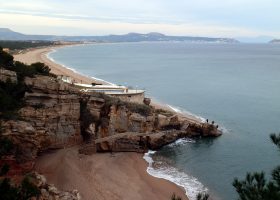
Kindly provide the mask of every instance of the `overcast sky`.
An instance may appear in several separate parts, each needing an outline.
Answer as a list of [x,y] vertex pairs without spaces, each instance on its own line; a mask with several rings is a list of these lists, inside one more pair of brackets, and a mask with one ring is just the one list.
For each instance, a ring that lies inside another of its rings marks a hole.
[[131,32],[138,32],[142,33],[153,32],[159,32],[171,35],[212,36],[219,37],[233,37],[248,36],[252,37],[265,35],[280,38],[280,0],[9,0],[0,0],[0,27],[6,27],[21,32],[31,34],[83,35],[121,34]]

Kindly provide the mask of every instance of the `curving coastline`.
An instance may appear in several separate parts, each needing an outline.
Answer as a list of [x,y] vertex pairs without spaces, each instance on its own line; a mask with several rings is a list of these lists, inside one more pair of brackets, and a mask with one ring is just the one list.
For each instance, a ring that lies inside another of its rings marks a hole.
[[[59,48],[75,46],[73,45],[61,45],[57,46],[52,46],[44,48],[41,48],[31,49],[22,53],[17,54],[13,55],[15,60],[28,64],[31,64],[35,62],[40,62],[44,63],[50,67],[52,73],[56,74],[57,75],[63,75],[68,76],[77,81],[82,83],[89,84],[93,83],[106,84],[114,84],[107,81],[93,77],[90,77],[82,74],[74,70],[63,65],[57,63],[52,59],[49,56],[49,54]],[[184,111],[183,112],[179,109],[169,105],[153,99],[151,103],[151,105],[158,109],[163,109],[167,110],[176,114],[181,118],[187,118],[189,121],[194,122],[199,122],[199,123],[204,121],[206,120],[200,117]],[[78,44],[76,45],[80,45],[82,44]]]
[[51,72],[57,75],[63,75],[67,76],[72,77],[75,81],[88,84],[91,84],[92,82],[104,84],[108,84],[108,82],[97,79],[80,74],[77,72],[69,68],[63,66],[57,63],[56,63],[48,57],[48,54],[55,50],[56,49],[61,48],[67,46],[74,46],[72,45],[59,45],[61,46],[57,46],[42,48],[31,49],[28,51],[14,55],[14,59],[21,62],[28,64],[30,64],[36,62],[42,62],[49,66],[51,70]]
[[[100,181],[98,185],[99,189],[94,192],[100,196],[96,199],[112,199],[112,194],[119,193],[114,199],[130,199],[136,194],[133,199],[169,199],[173,192],[187,200],[185,192],[182,188],[175,184],[161,178],[157,178],[150,176],[147,172],[148,165],[140,154],[130,154],[122,153],[116,155],[121,155],[121,161],[118,159],[110,159],[109,154],[102,154],[98,155],[99,162],[96,163],[93,156],[87,157],[87,161],[85,165],[90,166],[85,173],[83,168],[79,169],[79,161],[81,161],[81,157],[73,153],[66,153],[69,152],[73,152],[73,149],[65,149],[52,154],[43,156],[39,158],[36,167],[38,171],[46,176],[49,182],[55,184],[60,189],[76,189],[81,190],[81,194],[86,197],[90,197],[92,190],[82,186],[86,184],[90,185],[94,183],[88,179],[88,173],[91,174],[92,179],[96,180],[102,176],[100,180],[104,179],[115,180],[109,183]],[[49,48],[35,49],[14,56],[16,60],[29,64],[35,62],[43,62],[49,66],[54,74],[70,76],[76,80],[85,83],[100,82],[100,80],[85,76],[56,63],[48,58],[47,54],[53,51],[54,47],[47,47]],[[121,185],[117,180],[121,178],[129,180],[129,183],[125,182]],[[66,176],[70,174],[80,174],[71,178]],[[156,106],[161,107],[168,108],[167,106],[155,103]],[[124,165],[123,163],[134,163],[134,162],[138,163],[137,166],[128,164]],[[108,163],[100,169],[100,163]],[[132,189],[128,189],[124,184],[129,184]],[[112,192],[105,192],[109,187]],[[110,177],[108,177],[107,171],[110,171]],[[101,174],[97,174],[96,169],[98,172],[103,171]],[[171,111],[176,112],[171,108],[169,108]],[[61,168],[54,167],[59,165]],[[69,169],[69,171],[63,169],[65,168]],[[71,185],[68,181],[71,180]],[[120,168],[120,161],[122,165]],[[116,166],[113,168],[109,166]]]

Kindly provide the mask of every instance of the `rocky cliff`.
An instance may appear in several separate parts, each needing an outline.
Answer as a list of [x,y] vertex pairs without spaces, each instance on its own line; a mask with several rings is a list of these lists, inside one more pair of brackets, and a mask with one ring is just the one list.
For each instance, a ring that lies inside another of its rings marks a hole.
[[2,68],[0,68],[0,81],[5,82],[9,80],[14,83],[18,82],[17,81],[17,76],[16,72],[8,70],[6,70]]
[[[135,151],[142,152],[148,149],[156,149],[162,146],[170,143],[181,137],[194,136],[218,136],[220,133],[215,125],[202,123],[194,123],[187,120],[182,120],[174,113],[167,115],[163,112],[159,112],[152,107],[142,104],[131,103],[123,102],[118,99],[97,93],[88,94],[82,93],[72,85],[47,76],[36,76],[32,78],[26,76],[24,83],[27,88],[24,97],[24,106],[18,112],[19,116],[19,120],[10,120],[1,122],[4,131],[2,135],[10,138],[16,146],[15,155],[15,160],[28,163],[33,161],[37,157],[38,153],[57,148],[63,148],[68,146],[86,143],[81,149],[81,152],[87,153],[99,151]],[[32,167],[32,163],[26,166]]]

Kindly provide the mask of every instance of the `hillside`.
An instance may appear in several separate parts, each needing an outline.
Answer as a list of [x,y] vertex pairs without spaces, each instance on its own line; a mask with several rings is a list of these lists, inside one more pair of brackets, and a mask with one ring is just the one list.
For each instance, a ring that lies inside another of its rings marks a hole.
[[273,40],[272,40],[268,43],[275,43],[280,44],[280,39],[275,39]]
[[6,28],[0,28],[0,40],[34,40],[57,41],[72,41],[95,42],[131,42],[154,41],[173,41],[196,42],[200,42],[223,43],[238,43],[238,41],[234,39],[230,38],[220,38],[202,37],[180,36],[169,36],[159,33],[154,32],[146,34],[134,33],[130,33],[123,35],[117,35],[95,36],[68,36],[46,35],[28,35],[16,32]]

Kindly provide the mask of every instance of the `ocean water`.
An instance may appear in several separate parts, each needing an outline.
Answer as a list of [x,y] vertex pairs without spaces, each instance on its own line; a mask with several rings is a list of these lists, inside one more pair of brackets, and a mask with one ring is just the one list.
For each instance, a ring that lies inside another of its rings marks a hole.
[[280,154],[270,141],[269,134],[275,132],[280,132],[280,45],[264,44],[205,44],[173,43],[132,43],[87,45],[62,48],[48,55],[58,62],[89,76],[97,77],[113,83],[125,85],[147,90],[147,95],[159,101],[167,103],[176,108],[216,122],[224,129],[224,135],[216,139],[204,139],[179,141],[156,152],[150,152],[143,157],[151,164],[147,170],[152,175],[170,180],[186,188],[187,193],[191,199],[195,199],[196,192],[206,190],[216,199],[230,200],[238,198],[232,184],[234,177],[243,178],[248,171],[264,171],[268,174],[279,162]]

